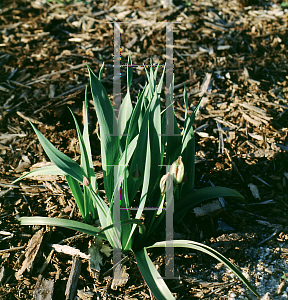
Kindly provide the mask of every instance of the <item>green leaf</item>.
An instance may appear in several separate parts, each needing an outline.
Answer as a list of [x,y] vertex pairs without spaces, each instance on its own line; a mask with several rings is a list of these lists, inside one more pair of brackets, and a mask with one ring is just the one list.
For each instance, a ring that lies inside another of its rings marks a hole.
[[[99,233],[100,234],[106,231],[107,230],[117,226],[123,226],[129,224],[133,224],[138,225],[139,229],[139,233],[142,235],[145,234],[146,230],[145,226],[141,220],[136,219],[133,219],[129,220],[122,221],[119,223],[114,223],[102,229]],[[130,248],[129,250],[131,250]]]
[[184,128],[186,128],[186,125],[189,114],[188,116],[188,98],[187,91],[185,83],[184,84],[184,91],[183,95],[185,104],[185,117],[184,124]]
[[[123,221],[127,222],[131,221],[130,212],[129,208],[130,208],[129,196],[128,195],[127,175],[128,171],[127,168],[127,164],[125,164],[124,171],[123,189],[122,187],[123,195],[123,202],[121,198],[120,208],[121,206],[120,215],[120,220]],[[132,248],[133,239],[130,235],[132,231],[131,230],[131,223],[129,223],[125,226],[121,226],[121,232],[122,246],[124,251],[133,249]],[[125,155],[126,159],[125,162],[127,162],[127,150],[126,148]],[[141,229],[141,236],[143,236],[143,232]],[[145,229],[144,231],[146,231],[144,224],[143,225]],[[137,225],[132,225],[135,226]]]
[[153,73],[152,75],[152,79],[150,76],[148,72],[146,66],[145,68],[144,66],[147,77],[148,81],[148,86],[147,97],[149,101],[152,99],[154,90],[154,84]]
[[164,210],[159,216],[157,215],[158,209],[161,205],[162,200],[163,198],[161,194],[159,185],[162,175],[160,172],[157,181],[157,185],[158,185],[152,192],[151,196],[149,197],[149,201],[148,206],[156,209],[146,211],[145,214],[145,219],[146,231],[146,235],[145,239],[147,239],[151,233],[155,231],[155,230],[165,214]]
[[[224,264],[227,267],[249,288],[257,297],[261,297],[259,295],[241,272],[238,268],[237,268],[227,259],[221,254],[212,248],[204,244],[199,243],[197,242],[185,240],[174,240],[172,241],[173,247],[179,247],[188,248],[201,251],[213,257]],[[167,243],[166,241],[161,241],[163,242],[157,242],[154,244],[146,248],[166,247]]]
[[154,73],[153,68],[154,68],[152,59],[150,57],[150,77],[152,85],[152,89],[154,92],[155,88],[155,84]]
[[206,94],[202,94],[204,95],[202,96],[194,109],[192,114],[191,115],[191,120],[193,124],[195,120],[200,108],[202,99]]
[[69,109],[70,111],[74,120],[77,132],[81,155],[81,165],[83,169],[86,174],[86,178],[87,176],[89,179],[89,181],[91,177],[90,172],[90,168],[89,161],[87,153],[86,148],[81,131],[80,130],[78,123],[73,113],[69,107]]
[[38,168],[27,173],[18,178],[11,183],[13,184],[25,178],[42,175],[66,175],[66,172],[65,172],[57,167],[57,166],[53,164],[54,165],[50,165]]
[[128,131],[129,126],[131,117],[133,110],[133,108],[130,95],[130,88],[132,81],[133,73],[132,66],[129,67],[129,65],[132,65],[131,54],[132,53],[129,53],[127,69],[127,93],[123,100],[121,105],[120,107],[120,111],[118,119],[119,132],[120,138],[120,142],[123,150],[126,142],[126,135]]
[[191,116],[187,116],[185,120],[185,126],[183,132],[181,147],[181,152],[182,160],[184,165],[185,171],[187,177],[187,181],[183,185],[182,190],[182,194],[186,194],[194,190],[195,170],[195,140],[193,126],[195,119],[200,107],[202,97],[193,112]]
[[[157,66],[154,72],[154,81],[157,82],[157,76],[160,64],[157,64]],[[165,66],[166,68],[166,65]]]
[[92,158],[91,145],[90,146],[89,131],[89,125],[88,118],[89,120],[88,113],[88,107],[87,92],[87,88],[86,86],[85,95],[85,101],[83,104],[83,116],[84,120],[83,137],[84,142],[87,153],[88,158],[89,162],[90,170],[90,177],[91,184],[93,189],[98,193],[98,187],[94,169]]
[[[149,187],[150,177],[152,172],[151,171],[151,159],[150,140],[149,132],[148,130],[147,139],[147,143],[146,148],[147,146],[146,152],[145,163],[144,176],[144,180],[141,193],[140,202],[138,206],[138,207],[135,218],[139,220],[141,216],[145,207]],[[131,238],[136,227],[136,225],[133,225],[129,238],[130,241],[130,237]]]
[[139,92],[136,105],[132,113],[131,119],[129,124],[128,135],[126,141],[126,148],[128,144],[129,146],[130,141],[134,139],[135,137],[139,135],[139,134],[143,119],[141,115],[141,110],[143,99],[143,90],[142,93]]
[[85,222],[88,223],[89,221],[89,217],[88,217],[84,202],[84,198],[82,192],[79,182],[69,175],[66,175],[65,177],[68,184],[70,188],[75,199],[76,203]]
[[[120,147],[120,140],[118,134],[119,130],[113,108],[109,99],[106,91],[103,86],[99,80],[88,66],[89,73],[90,77],[90,84],[96,112],[98,120],[100,126],[101,148],[101,154],[103,174],[104,184],[106,195],[110,202],[113,194],[113,165],[117,165],[119,157],[122,153]],[[115,125],[116,132],[113,131]]]
[[150,156],[151,162],[150,168],[153,168],[153,172],[149,171],[150,175],[149,185],[147,191],[147,197],[150,197],[152,191],[158,183],[157,179],[162,166],[161,165],[163,158],[161,155],[163,153],[162,148],[161,136],[162,132],[161,123],[161,112],[160,95],[164,78],[165,71],[164,69],[159,83],[155,90],[154,95],[152,99],[149,114],[149,140],[151,152]]
[[47,155],[54,164],[66,174],[67,174],[71,176],[75,179],[81,183],[85,174],[82,168],[74,161],[69,157],[63,153],[58,150],[51,142],[47,140],[41,132],[29,121],[37,136],[43,148]]
[[[98,78],[100,82],[101,80],[104,69],[105,62],[104,64],[104,61],[100,69],[99,73],[99,77]],[[89,67],[89,65],[86,66]]]
[[149,118],[149,108],[145,113],[144,117],[139,135],[137,142],[137,145],[135,149],[134,154],[131,161],[130,172],[132,172],[137,169],[137,164],[142,176],[135,181],[130,175],[128,178],[129,195],[129,199],[134,199],[135,196],[142,183],[144,178],[145,164],[145,159],[142,157],[146,157],[147,147],[148,138]]
[[33,216],[31,217],[23,217],[19,218],[20,224],[23,225],[43,225],[54,226],[63,227],[74,230],[82,232],[93,236],[97,236],[105,240],[107,240],[106,236],[105,235],[100,233],[101,229],[92,226],[87,224],[76,221],[66,219],[62,219],[45,217],[39,217]]
[[166,284],[163,279],[158,272],[152,262],[147,253],[146,248],[144,248],[138,251],[134,251],[135,259],[136,257],[137,264],[144,279],[146,283],[154,295],[157,300],[173,300],[175,299]]
[[[133,76],[133,69],[131,55],[131,51],[129,51],[128,61],[127,72],[127,88],[129,88],[129,90],[130,90],[132,82]],[[129,66],[130,64],[130,68]]]
[[133,110],[132,104],[129,91],[127,91],[127,93],[123,100],[121,105],[118,119],[119,133],[120,139],[120,143],[123,151],[126,141],[128,128],[129,128],[130,121]]
[[83,192],[84,202],[85,215],[86,217],[87,223],[90,223],[90,214],[89,214],[90,212],[92,217],[95,221],[96,217],[97,207],[94,207],[89,190],[90,189],[86,188],[88,187],[83,185],[84,194]]
[[[81,157],[81,165],[83,168],[91,184],[91,175],[93,176],[94,187],[92,186],[93,189],[95,186],[96,178],[95,173],[93,168],[93,164],[91,154],[91,149],[90,152],[90,159],[88,156],[85,143],[81,132],[77,121],[72,111],[70,109],[70,111],[72,115],[76,126],[78,137],[80,147]],[[90,217],[89,212],[91,212],[91,216],[92,215],[94,219],[96,215],[94,206],[92,205],[92,201],[91,196],[87,189],[88,188],[84,186],[84,215],[83,217],[86,222],[90,222]],[[84,129],[86,130],[86,134],[85,138],[89,148],[90,149],[89,135],[88,130],[88,125],[87,123]],[[87,120],[87,116],[86,114],[86,118]],[[84,115],[84,110],[83,113]],[[79,195],[78,193],[77,196]],[[82,198],[83,200],[83,195]]]
[[163,114],[161,121],[161,164],[159,165],[163,165],[165,149],[166,139],[167,141],[167,136],[165,136],[165,114]]
[[[112,224],[113,222],[111,217],[109,208],[103,199],[93,190],[91,186],[88,186],[87,189],[89,190],[94,207],[97,207],[97,210],[101,226],[104,228]],[[121,249],[121,242],[119,234],[113,229],[108,229],[105,234],[108,240],[112,246]]]
[[240,193],[233,189],[222,187],[212,186],[214,187],[208,187],[193,191],[180,198],[175,204],[175,215],[174,213],[175,220],[182,219],[187,211],[192,208],[204,202],[205,201],[215,198],[222,197],[232,197],[248,205],[247,201],[245,199]]
[[177,123],[177,120],[174,112],[174,134],[176,135],[169,135],[165,136],[167,143],[166,148],[166,152],[165,165],[172,165],[172,164],[181,154],[181,149],[182,145],[181,142],[182,138],[180,130]]
[[[126,145],[125,151],[121,156],[118,167],[117,166],[118,172],[118,176],[117,174],[118,179],[115,185],[114,190],[114,191],[119,190],[121,183],[122,185],[123,179],[126,180],[128,176],[124,174],[126,166],[127,166],[130,161],[131,158],[137,145],[137,143],[139,135],[138,135],[129,143],[128,148]],[[110,209],[111,213],[112,213],[114,209],[113,205],[115,204],[113,203],[112,202]],[[129,197],[124,195],[127,195],[125,190],[123,195],[129,199]],[[130,207],[130,202],[128,206],[127,204],[127,207]],[[113,200],[114,198],[114,192],[113,194]]]

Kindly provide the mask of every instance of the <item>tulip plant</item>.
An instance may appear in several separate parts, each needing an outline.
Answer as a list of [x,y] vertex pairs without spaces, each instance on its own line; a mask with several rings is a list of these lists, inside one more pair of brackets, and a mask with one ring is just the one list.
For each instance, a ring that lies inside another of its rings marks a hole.
[[[184,98],[186,107],[184,127],[181,133],[174,113],[174,136],[165,135],[165,110],[161,110],[160,95],[164,79],[165,67],[158,85],[156,81],[159,66],[154,70],[151,63],[150,73],[145,67],[148,80],[143,90],[138,95],[136,104],[133,108],[130,93],[132,78],[131,58],[129,54],[127,72],[127,93],[122,102],[117,120],[114,111],[105,89],[101,83],[101,77],[103,70],[103,65],[97,77],[89,67],[90,85],[100,129],[101,155],[106,202],[99,195],[98,186],[93,166],[88,128],[88,112],[87,89],[83,109],[84,127],[82,132],[72,112],[77,131],[81,153],[81,161],[80,165],[54,147],[31,122],[31,124],[43,148],[53,164],[32,171],[18,178],[15,182],[27,177],[42,175],[64,175],[71,190],[85,223],[64,219],[40,217],[23,217],[19,218],[21,225],[49,225],[65,227],[93,235],[108,241],[114,249],[120,249],[122,253],[130,252],[134,254],[141,273],[147,284],[158,300],[174,299],[173,295],[149,258],[147,250],[152,248],[169,246],[184,248],[189,248],[201,251],[217,259],[234,272],[255,295],[259,296],[249,282],[231,262],[212,248],[200,243],[188,240],[173,240],[172,244],[165,241],[159,241],[151,245],[151,236],[157,227],[163,226],[165,215],[169,205],[165,201],[168,196],[168,190],[172,190],[174,202],[173,222],[179,222],[188,210],[209,199],[228,196],[245,202],[243,196],[234,190],[222,187],[212,187],[194,190],[195,166],[195,140],[192,126],[200,106],[200,101],[192,114],[188,115],[188,102],[186,89],[184,85]],[[137,204],[137,211],[132,217],[130,208],[135,206],[135,200]],[[98,218],[100,222],[101,228],[90,225]],[[120,220],[116,220],[118,207]],[[121,195],[120,205],[116,204]]]

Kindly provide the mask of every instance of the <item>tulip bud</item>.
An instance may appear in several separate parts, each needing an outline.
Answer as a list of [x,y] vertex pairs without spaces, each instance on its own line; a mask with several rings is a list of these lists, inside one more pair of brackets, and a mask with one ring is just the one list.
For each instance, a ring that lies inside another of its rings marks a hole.
[[184,165],[182,161],[182,157],[180,155],[177,160],[171,165],[169,173],[173,176],[173,180],[175,183],[176,184],[180,184],[182,182],[184,175]]
[[89,178],[88,178],[84,176],[83,177],[83,185],[87,187],[88,186],[90,185],[90,181]]
[[166,182],[169,176],[169,171],[167,174],[163,175],[160,181],[160,187],[161,195],[164,195],[166,191]]

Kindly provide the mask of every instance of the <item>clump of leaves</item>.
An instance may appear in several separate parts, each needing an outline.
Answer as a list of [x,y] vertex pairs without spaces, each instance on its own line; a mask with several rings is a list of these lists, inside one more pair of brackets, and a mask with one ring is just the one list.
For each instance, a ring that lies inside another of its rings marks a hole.
[[[188,101],[186,89],[184,85],[184,98],[186,106],[184,128],[180,131],[174,113],[174,136],[165,135],[165,112],[161,111],[160,98],[164,77],[165,68],[158,85],[156,81],[159,66],[154,70],[151,63],[150,73],[145,67],[148,82],[138,96],[136,105],[133,107],[130,95],[132,80],[131,56],[129,54],[127,72],[127,93],[121,104],[119,116],[117,120],[112,106],[105,89],[101,83],[101,77],[104,65],[101,69],[98,78],[89,67],[90,83],[95,109],[100,127],[101,155],[105,193],[108,200],[108,204],[99,196],[97,182],[93,166],[88,128],[88,111],[87,90],[85,94],[85,101],[83,106],[84,128],[82,133],[72,112],[77,131],[81,153],[81,166],[62,153],[51,144],[31,122],[31,125],[47,155],[54,164],[37,169],[18,178],[15,182],[27,177],[48,174],[53,175],[65,175],[85,223],[55,218],[35,217],[21,217],[19,222],[23,225],[46,225],[61,226],[97,236],[107,241],[116,249],[120,249],[123,253],[132,252],[135,257],[141,273],[149,287],[157,299],[174,299],[173,295],[157,271],[148,255],[147,250],[158,247],[176,247],[189,248],[201,251],[217,259],[234,272],[255,295],[259,296],[241,272],[225,257],[213,249],[201,243],[185,240],[159,241],[151,245],[150,238],[156,228],[160,225],[168,210],[174,205],[174,219],[167,222],[179,222],[189,209],[209,199],[228,196],[245,202],[243,196],[234,190],[222,187],[211,187],[194,191],[195,169],[195,142],[193,124],[200,106],[200,101],[191,115],[188,114]],[[131,216],[130,209],[138,191],[140,198],[135,217]],[[90,221],[99,219],[102,229],[89,225]],[[144,208],[157,208],[153,210]]]

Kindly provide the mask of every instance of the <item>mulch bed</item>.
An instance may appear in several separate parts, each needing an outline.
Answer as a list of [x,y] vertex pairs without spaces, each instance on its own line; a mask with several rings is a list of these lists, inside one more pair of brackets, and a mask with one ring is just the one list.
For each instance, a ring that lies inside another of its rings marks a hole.
[[[166,22],[174,22],[174,107],[179,126],[183,126],[184,115],[183,82],[187,87],[190,113],[205,92],[201,109],[195,123],[197,160],[196,169],[196,188],[214,185],[234,188],[242,194],[250,204],[250,209],[232,199],[225,199],[225,208],[198,218],[192,209],[180,225],[175,227],[175,237],[203,242],[214,247],[237,264],[245,259],[246,246],[285,241],[287,221],[288,139],[288,86],[287,61],[288,37],[287,33],[288,13],[281,1],[175,1],[173,7],[165,6],[166,1],[139,1],[125,0],[121,4],[108,0],[100,3],[95,1],[63,3],[55,1],[6,0],[0,3],[0,225],[0,299],[40,299],[65,299],[65,291],[71,269],[78,265],[72,256],[52,250],[51,244],[63,243],[86,253],[91,237],[75,236],[75,232],[61,228],[50,228],[19,226],[15,217],[32,215],[81,219],[64,178],[49,176],[26,180],[12,186],[11,182],[22,173],[49,161],[29,124],[29,120],[60,150],[75,159],[80,158],[76,132],[68,107],[73,111],[81,123],[85,87],[90,85],[86,63],[97,75],[104,61],[103,84],[112,100],[113,92],[113,21],[130,21],[121,23],[121,64],[126,64],[130,50],[133,63],[140,65],[133,68],[132,97],[133,102],[146,79],[145,71],[141,65],[151,62],[165,64],[166,36]],[[140,274],[134,258],[128,256],[125,263],[129,277],[128,283],[113,290],[111,258],[105,259],[98,279],[92,277],[88,270],[88,260],[83,258],[76,293],[80,299],[153,299]],[[205,274],[214,260],[200,254],[194,255],[185,250],[176,252],[176,270],[183,280],[169,280],[168,284],[177,299],[198,298],[220,299],[231,288],[228,282],[212,286],[202,281],[190,281],[186,269],[201,268]],[[95,129],[97,120],[92,104],[90,108],[92,152],[102,191],[100,146]],[[163,252],[151,253],[154,263],[164,270]],[[122,68],[122,93],[126,93],[126,68]],[[31,266],[24,267],[25,255],[31,257]],[[40,287],[47,290],[46,298],[38,295]],[[31,254],[26,253],[32,243]],[[236,235],[229,240],[231,231]],[[165,96],[163,91],[163,108],[165,105]],[[235,291],[239,283],[233,282]],[[271,239],[263,240],[271,234]]]

